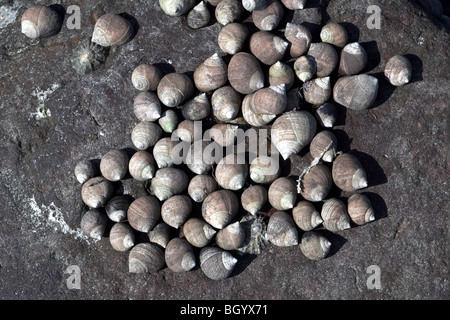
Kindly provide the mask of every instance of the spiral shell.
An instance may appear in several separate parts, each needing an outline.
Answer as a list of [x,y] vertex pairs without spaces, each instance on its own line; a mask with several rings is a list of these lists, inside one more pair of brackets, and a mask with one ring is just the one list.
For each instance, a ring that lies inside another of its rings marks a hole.
[[188,193],[192,199],[196,202],[202,202],[208,195],[217,190],[218,187],[217,183],[213,177],[209,175],[196,175],[190,180],[188,187]]
[[324,26],[321,30],[320,37],[323,43],[329,43],[341,48],[343,48],[348,42],[348,35],[346,30],[345,27],[340,24],[336,23],[328,23],[328,24]]
[[254,215],[261,210],[263,206],[267,203],[268,198],[268,194],[266,188],[262,186],[258,185],[254,185],[249,187],[250,188],[245,189],[241,196],[241,203],[243,208],[248,212],[253,215]]
[[297,189],[296,185],[294,181],[287,177],[281,177],[272,182],[268,191],[268,199],[270,204],[277,210],[288,210],[293,208],[296,202],[297,198]]
[[401,86],[405,84],[409,83],[412,77],[412,66],[409,60],[404,56],[396,55],[389,59],[385,67],[384,73],[387,78],[392,85],[397,86]]
[[126,219],[127,213],[128,208],[132,201],[131,197],[127,195],[120,195],[114,197],[108,201],[105,207],[105,210],[107,215],[112,221],[117,222],[123,221]]
[[169,167],[173,165],[172,151],[175,146],[176,146],[178,142],[176,141],[171,140],[171,138],[166,137],[161,139],[157,142],[153,148],[153,156],[158,168],[162,168]]
[[172,133],[172,138],[175,138],[174,137],[186,142],[192,142],[197,139],[195,139],[195,122],[191,120],[188,119],[181,121],[178,125],[176,130]]
[[134,34],[134,29],[131,23],[127,20],[121,16],[116,14],[105,14],[98,19],[95,25],[94,30],[91,41],[101,46],[106,47],[117,46],[122,45],[128,42],[133,38]]
[[133,70],[131,79],[133,85],[137,90],[145,92],[146,91],[156,91],[158,85],[162,77],[162,75],[159,69],[153,65],[142,64],[139,65]]
[[189,218],[185,223],[182,230],[185,237],[188,242],[195,247],[200,248],[204,247],[210,243],[214,237],[217,232],[212,226],[202,219],[196,218]]
[[248,166],[245,161],[245,157],[234,154],[229,154],[222,158],[217,165],[215,173],[217,182],[222,188],[230,190],[237,190],[242,189],[246,181],[248,174]]
[[178,117],[175,111],[170,109],[163,112],[158,120],[158,122],[163,131],[167,133],[171,133],[177,128],[179,121]]
[[217,120],[226,122],[227,121],[235,119],[237,116],[241,107],[242,99],[240,95],[233,87],[229,86],[224,86],[214,91],[211,97],[211,102],[213,114]]
[[337,52],[331,44],[325,43],[311,43],[310,47],[307,54],[315,59],[317,67],[317,77],[321,78],[329,76],[336,68],[339,62],[339,57]]
[[281,1],[286,8],[290,10],[304,9],[307,0],[281,0]]
[[315,119],[309,112],[303,111],[296,111],[281,115],[280,117],[276,119],[272,126],[272,142],[285,160],[290,156],[299,152],[307,145],[308,145],[315,135],[317,127]]
[[364,74],[359,75],[342,77],[338,79],[333,89],[333,97],[336,102],[350,109],[357,110],[361,110],[366,109],[373,105],[377,97],[378,91],[378,79],[372,76]]
[[140,122],[147,121],[152,122],[158,120],[161,116],[161,104],[156,94],[152,92],[142,92],[136,96],[134,100],[134,105],[133,110],[136,117]]
[[154,146],[161,137],[162,135],[162,130],[160,126],[154,123],[146,121],[140,121],[133,129],[131,135],[131,139],[134,146],[139,150],[145,150],[149,148]]
[[165,263],[164,255],[164,251],[159,247],[155,244],[151,243],[142,243],[135,245],[131,250],[129,254],[129,272],[138,274],[143,273],[152,273],[162,269]]
[[285,89],[288,90],[291,88],[294,82],[295,78],[294,72],[291,67],[290,67],[286,64],[279,61],[276,62],[276,63],[272,65],[269,69],[269,82],[270,86],[275,86],[283,84],[285,85]]
[[86,181],[82,186],[81,193],[82,199],[85,204],[91,208],[96,208],[104,206],[111,197],[112,197],[114,190],[113,184],[108,180],[103,177],[95,177]]
[[332,128],[335,124],[337,120],[337,113],[336,106],[332,103],[327,102],[322,105],[315,110],[315,117],[318,123],[321,127],[328,128]]
[[36,4],[26,10],[23,14],[21,18],[21,32],[29,38],[33,39],[40,38],[44,38],[52,36],[58,33],[61,28],[63,20],[56,11],[49,7],[41,5]]
[[330,77],[325,77],[321,78],[318,78],[305,82],[303,88],[304,98],[306,102],[316,105],[320,105],[325,103],[329,99],[331,95],[332,87],[331,89]]
[[260,114],[277,115],[283,113],[286,107],[287,103],[287,99],[286,92],[284,84],[281,84],[260,89],[253,94],[252,102],[251,106],[254,112]]
[[303,234],[300,244],[300,248],[302,252],[308,259],[313,260],[320,260],[325,258],[329,254],[331,246],[331,242],[328,239],[317,232],[313,231],[308,231]]
[[192,96],[194,92],[194,83],[187,75],[173,72],[165,75],[161,80],[158,85],[157,89],[157,93],[158,97],[163,104],[168,107],[175,107],[180,105]]
[[310,151],[311,155],[315,158],[319,158],[326,162],[332,162],[336,156],[337,148],[337,138],[331,131],[325,130],[316,134],[316,135],[312,140],[310,144]]
[[293,217],[294,221],[299,228],[304,231],[309,231],[319,226],[323,221],[319,213],[311,202],[303,200],[298,202],[297,204],[292,210]]
[[127,251],[133,247],[135,243],[135,236],[133,230],[129,224],[125,222],[116,222],[112,227],[109,234],[109,239],[112,246],[114,250],[121,251]]
[[261,30],[268,31],[274,30],[280,23],[284,16],[284,8],[282,4],[278,1],[272,1],[266,8],[259,10],[254,10],[252,13],[252,20],[256,27]]
[[219,123],[220,124],[217,124],[213,125],[209,131],[210,136],[218,145],[222,147],[226,147],[231,145],[234,144],[237,133],[239,129],[239,127],[235,125]]
[[315,59],[311,56],[305,55],[307,56],[302,56],[297,59],[296,60],[294,64],[294,68],[296,76],[302,81],[305,82],[310,80],[313,78],[317,71],[317,67]]
[[261,88],[264,87],[264,75],[260,65],[257,59],[252,54],[244,52],[239,52],[232,56],[228,65],[228,78],[231,86],[238,92],[244,94],[248,94],[252,93]]
[[293,246],[297,245],[299,240],[298,236],[298,232],[295,224],[291,216],[287,213],[283,211],[277,211],[272,214],[267,225],[267,236],[270,242],[275,245],[282,247]]
[[237,259],[233,257],[233,255],[227,251],[216,247],[206,247],[201,249],[200,254],[200,265],[201,269],[205,275],[209,278],[213,280],[223,280],[230,276],[233,271],[235,266],[237,262]]
[[162,248],[166,248],[167,245],[171,238],[172,229],[169,225],[163,222],[157,224],[154,228],[147,233],[150,242],[156,244]]
[[338,70],[338,74],[347,76],[355,75],[363,71],[367,64],[368,59],[367,54],[364,48],[357,42],[353,42],[346,45],[343,49],[341,53],[340,62]]
[[254,158],[250,164],[250,177],[254,182],[262,184],[270,184],[280,176],[281,169],[279,164],[278,157],[274,158],[275,157],[263,156],[259,156]]
[[239,208],[239,201],[237,197],[233,191],[227,190],[218,190],[208,195],[203,202],[202,207],[202,215],[206,222],[212,226],[217,229],[221,229],[228,225],[238,212]]
[[320,163],[314,166],[299,179],[300,194],[304,197],[303,198],[309,201],[315,202],[324,200],[330,191],[333,184],[332,175],[330,169],[326,166]]
[[125,151],[121,150],[112,149],[105,154],[101,159],[100,164],[100,170],[103,176],[107,179],[111,181],[118,181],[125,177],[128,171],[129,159],[128,155]]
[[145,181],[151,179],[154,175],[156,171],[156,164],[152,154],[146,151],[141,150],[137,152],[130,158],[129,165],[129,171],[131,176],[135,179],[139,181]]
[[225,250],[236,250],[241,247],[244,243],[245,238],[245,234],[244,230],[240,224],[240,222],[235,222],[218,231],[216,235],[216,244],[221,248]]
[[243,24],[235,22],[228,24],[221,29],[218,36],[218,44],[221,50],[228,54],[233,55],[243,50],[244,46],[250,35],[249,29]]
[[211,104],[205,92],[189,100],[185,103],[182,108],[182,113],[185,119],[194,121],[198,121],[203,119],[207,117],[210,113],[211,109]]
[[91,238],[98,240],[100,240],[105,233],[106,228],[108,219],[104,211],[98,208],[92,208],[83,215],[81,222],[80,227],[84,234],[85,234]]
[[203,1],[202,1],[192,9],[189,12],[186,19],[187,25],[193,29],[198,29],[203,27],[207,25],[210,21],[211,17],[209,9],[208,9]]
[[191,213],[192,209],[192,203],[189,197],[185,195],[175,195],[165,200],[161,207],[161,217],[164,222],[170,226],[176,229],[180,228],[185,222],[188,218]]
[[327,199],[323,204],[321,212],[321,216],[323,220],[323,226],[330,231],[335,232],[341,231],[350,228],[350,218],[347,212],[345,204],[340,200],[336,198]]
[[375,213],[370,201],[368,197],[363,194],[354,194],[348,199],[347,204],[348,213],[352,221],[358,225],[362,225],[375,220]]
[[257,31],[250,37],[249,44],[251,53],[260,61],[264,64],[271,65],[275,63],[283,58],[288,46],[288,42],[279,37],[272,33],[267,31]]
[[228,78],[227,73],[228,73],[227,66],[221,57],[216,53],[210,57],[205,60],[200,66],[195,69],[194,74],[194,81],[195,85],[199,90],[203,92],[207,92],[212,91],[221,87],[227,82]]
[[350,192],[367,187],[368,183],[366,173],[360,162],[354,155],[347,153],[343,153],[338,156],[333,162],[332,173],[333,180],[337,187],[344,191]]
[[302,25],[293,24],[288,22],[285,29],[284,35],[290,46],[289,49],[289,53],[292,58],[297,58],[305,54],[308,50],[311,44],[312,40],[312,36],[310,30],[306,27]]
[[254,112],[253,103],[252,99],[253,101],[254,94],[249,94],[244,97],[242,104],[242,113],[243,117],[247,123],[255,127],[258,127],[263,126],[269,123],[274,119],[276,118],[276,115],[266,114],[258,114],[255,110]]
[[191,245],[185,239],[179,238],[175,238],[170,240],[166,247],[165,252],[165,261],[169,269],[176,273],[189,271],[195,267],[196,261],[194,251]]
[[95,177],[98,173],[98,167],[92,162],[94,161],[86,160],[80,160],[75,167],[74,172],[76,178],[78,182],[82,184],[91,178]]
[[185,14],[196,5],[197,0],[159,0],[159,4],[164,13],[170,16],[180,16]]
[[241,0],[223,0],[215,7],[215,14],[216,20],[222,25],[226,25],[238,21],[244,13],[245,11],[242,5]]
[[129,224],[136,230],[142,232],[146,233],[153,229],[157,222],[160,217],[160,205],[157,199],[153,196],[141,196],[133,201],[130,205],[127,212],[127,216]]
[[242,0],[242,4],[245,9],[250,12],[254,11],[255,10],[261,10],[265,8],[270,4],[272,0]]
[[165,200],[176,194],[181,194],[187,188],[188,184],[188,177],[186,173],[182,170],[177,168],[173,168],[162,168],[157,171],[154,178],[151,181],[150,191],[161,201]]
[[188,168],[193,172],[197,174],[205,174],[209,172],[212,168],[213,162],[214,164],[214,159],[209,153],[211,142],[200,140],[198,140],[191,144],[186,157],[186,163]]

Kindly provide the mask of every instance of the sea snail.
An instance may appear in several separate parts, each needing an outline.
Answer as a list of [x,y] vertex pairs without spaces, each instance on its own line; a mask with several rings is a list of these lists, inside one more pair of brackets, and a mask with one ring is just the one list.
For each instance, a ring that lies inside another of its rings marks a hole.
[[126,19],[120,15],[116,14],[105,14],[98,19],[95,25],[94,30],[92,37],[92,42],[96,43],[101,46],[106,47],[117,46],[122,45],[128,42],[133,38],[134,34],[134,29],[131,23]]
[[54,35],[59,32],[61,28],[63,20],[57,12],[51,8],[43,5],[36,4],[26,10],[23,14],[21,20],[21,32],[27,36],[27,37],[32,39],[49,37]]

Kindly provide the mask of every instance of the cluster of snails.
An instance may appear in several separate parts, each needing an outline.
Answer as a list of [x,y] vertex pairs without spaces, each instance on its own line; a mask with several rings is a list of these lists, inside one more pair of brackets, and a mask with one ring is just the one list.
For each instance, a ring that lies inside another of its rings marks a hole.
[[[217,21],[223,25],[218,37],[218,45],[224,53],[231,56],[227,64],[219,53],[214,53],[195,69],[192,77],[176,72],[164,74],[153,64],[141,64],[132,71],[131,82],[139,92],[134,99],[133,111],[138,121],[131,132],[131,140],[136,150],[132,156],[122,150],[110,150],[102,157],[98,168],[89,160],[80,161],[75,168],[75,176],[82,185],[81,194],[84,203],[90,208],[82,217],[81,228],[89,236],[98,239],[104,236],[110,221],[114,223],[109,233],[110,243],[115,250],[129,252],[129,271],[135,273],[154,272],[166,266],[174,272],[191,271],[197,264],[196,250],[199,249],[199,266],[206,276],[215,280],[225,279],[232,273],[237,261],[237,253],[259,254],[269,243],[278,246],[297,246],[309,260],[324,259],[330,253],[331,243],[317,228],[321,227],[334,233],[375,220],[375,212],[367,196],[355,192],[368,186],[366,172],[354,154],[339,152],[337,138],[330,129],[335,125],[337,107],[329,99],[350,109],[361,110],[370,107],[375,101],[378,90],[378,78],[361,73],[367,64],[367,54],[359,43],[349,43],[345,27],[336,23],[329,23],[322,28],[320,35],[322,42],[313,44],[311,32],[305,26],[287,23],[283,37],[274,34],[286,10],[301,10],[307,1],[295,0],[225,0],[219,1],[159,0],[161,7],[168,15],[177,16],[187,14],[189,20],[201,20],[203,8],[210,5],[215,6]],[[92,41],[104,46],[130,39],[129,25],[110,21],[102,25],[100,17]],[[405,57],[395,55],[386,66],[386,76],[393,85],[403,85],[411,80],[411,65]],[[128,176],[143,183],[149,194],[134,199],[129,195],[114,196],[114,183]],[[282,166],[290,157],[309,149],[299,179],[282,174]],[[247,140],[236,140],[236,132],[244,128],[254,129],[259,148],[255,151]],[[334,186],[343,191],[353,193],[346,201],[328,195]],[[240,20],[250,11],[255,32]],[[149,242],[136,244],[136,232],[147,234]],[[235,150],[217,158],[217,150],[228,150],[233,145]],[[332,89],[331,76],[336,70],[340,76]],[[197,122],[205,124],[200,134],[196,133]],[[313,106],[314,114],[300,108]],[[302,87],[293,85],[300,79]],[[107,19],[118,19],[109,14]],[[204,21],[195,26],[207,25]]]

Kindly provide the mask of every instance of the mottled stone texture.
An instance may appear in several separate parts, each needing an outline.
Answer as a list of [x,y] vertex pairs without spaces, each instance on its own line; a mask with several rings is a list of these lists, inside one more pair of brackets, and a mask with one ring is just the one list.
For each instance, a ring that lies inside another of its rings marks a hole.
[[[305,22],[312,29],[315,42],[319,39],[320,25],[330,21],[345,23],[351,41],[359,41],[369,54],[369,66],[363,71],[379,78],[379,95],[373,108],[357,112],[339,107],[340,117],[334,131],[339,139],[339,149],[356,154],[367,172],[370,186],[363,191],[373,203],[377,220],[367,225],[352,228],[335,235],[322,231],[333,244],[329,258],[316,262],[307,260],[298,247],[280,248],[270,245],[257,257],[241,258],[232,277],[220,282],[209,280],[199,268],[184,274],[176,274],[166,268],[154,274],[137,275],[128,273],[127,254],[113,251],[107,237],[98,242],[82,239],[77,232],[82,214],[86,211],[80,196],[81,187],[73,175],[73,168],[81,159],[98,159],[111,148],[131,148],[130,132],[137,121],[133,114],[133,99],[138,93],[131,84],[131,72],[141,62],[156,64],[164,71],[191,72],[204,60],[219,49],[216,41],[220,26],[216,22],[196,31],[186,27],[185,18],[167,17],[153,0],[133,1],[70,1],[80,6],[82,15],[81,30],[69,30],[65,25],[56,36],[40,40],[30,40],[20,33],[20,16],[34,1],[22,1],[15,22],[0,29],[0,201],[2,205],[0,228],[0,299],[320,299],[444,299],[449,297],[448,269],[449,255],[449,123],[449,36],[439,20],[423,11],[423,7],[410,1],[371,0],[310,1],[306,11],[286,15],[286,19],[296,22]],[[95,19],[105,13],[124,13],[134,18],[139,26],[135,38],[123,46],[112,49],[104,67],[88,75],[78,76],[71,66],[71,55],[78,42],[92,34]],[[384,66],[390,57],[397,54],[406,55],[411,61],[414,73],[412,83],[395,89],[383,77]],[[69,290],[65,281],[70,275],[64,272],[69,265],[78,265],[81,270],[81,290]],[[372,4],[381,7],[381,29],[367,29],[367,6]],[[367,289],[367,267],[377,265],[381,272],[381,289]],[[136,197],[145,193],[142,184],[127,179],[117,188]],[[349,194],[333,192],[346,199]],[[52,1],[37,1],[48,5]]]

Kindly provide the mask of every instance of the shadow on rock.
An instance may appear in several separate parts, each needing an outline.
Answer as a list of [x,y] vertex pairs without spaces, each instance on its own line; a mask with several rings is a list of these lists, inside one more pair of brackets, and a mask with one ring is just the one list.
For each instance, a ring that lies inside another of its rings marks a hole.
[[385,183],[388,181],[383,169],[378,163],[378,161],[370,155],[361,151],[351,150],[350,153],[357,157],[366,172],[369,187],[380,185]]
[[407,55],[403,55],[410,61],[412,68],[412,75],[411,79],[409,83],[417,82],[419,81],[423,81],[422,72],[423,74],[423,64],[421,59],[417,56],[413,54],[405,54]]
[[230,277],[238,276],[240,274],[258,257],[258,255],[252,254],[244,254],[243,256],[239,255],[237,264],[236,265]]
[[328,230],[323,229],[313,230],[326,238],[331,242],[331,246],[329,254],[327,255],[325,259],[326,259],[332,256],[338,252],[344,245],[348,240],[345,238],[336,233],[334,233]]
[[373,76],[378,79],[378,92],[377,97],[374,103],[369,109],[375,108],[380,106],[389,100],[389,99],[395,90],[397,86],[393,86],[384,75],[384,72],[377,72],[379,73],[370,74]]
[[379,65],[381,60],[378,45],[376,41],[368,41],[370,42],[366,42],[360,43],[366,52],[368,57],[367,64],[362,73],[370,72],[374,69]]
[[123,13],[118,14],[125,19],[129,22],[130,22],[133,27],[133,38],[137,35],[140,28],[138,21],[132,16],[129,14],[125,12]]
[[363,192],[361,193],[368,197],[374,210],[375,214],[375,221],[388,217],[387,206],[383,198],[379,195],[375,193],[371,192]]
[[348,43],[357,42],[359,41],[360,33],[359,28],[355,25],[353,23],[345,22],[340,22],[339,24],[343,26],[347,32],[348,36]]

